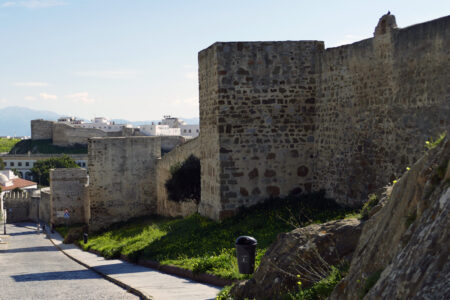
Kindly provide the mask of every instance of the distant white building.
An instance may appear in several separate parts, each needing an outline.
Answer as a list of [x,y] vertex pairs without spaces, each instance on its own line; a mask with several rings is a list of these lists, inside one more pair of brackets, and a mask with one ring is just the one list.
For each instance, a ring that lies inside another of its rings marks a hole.
[[64,117],[58,119],[58,122],[66,123],[78,128],[88,128],[92,129],[92,128],[101,130],[107,132],[115,132],[122,131],[123,128],[131,128],[134,126],[127,124],[116,124],[112,121],[108,120],[107,118],[101,117],[96,117],[89,123],[82,120],[77,119],[73,117]]
[[182,136],[189,139],[197,137],[199,134],[199,125],[188,125],[182,120],[178,118],[169,116],[164,116],[163,120],[157,124],[145,125],[140,126],[141,132],[148,135],[155,136]]

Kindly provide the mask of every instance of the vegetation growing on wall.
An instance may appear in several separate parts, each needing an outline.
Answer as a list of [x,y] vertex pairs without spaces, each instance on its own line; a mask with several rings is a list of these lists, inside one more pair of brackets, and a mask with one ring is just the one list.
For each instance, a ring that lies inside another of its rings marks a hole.
[[9,152],[9,154],[26,154],[29,152],[33,154],[87,154],[87,145],[82,145],[78,144],[72,145],[74,146],[66,147],[56,146],[52,144],[52,140],[36,140],[26,139],[28,140],[23,140],[17,143]]
[[61,156],[63,157],[53,158],[38,161],[34,164],[33,168],[30,170],[34,179],[38,181],[38,184],[42,186],[49,186],[50,183],[49,180],[50,169],[61,168],[79,168],[75,161],[70,157],[66,155]]
[[4,170],[5,166],[5,164],[2,158],[0,158],[0,170]]
[[170,171],[171,173],[171,177],[165,184],[168,195],[169,200],[179,202],[193,200],[199,203],[200,201],[201,188],[200,173],[200,161],[196,156],[190,155],[183,163],[172,166]]

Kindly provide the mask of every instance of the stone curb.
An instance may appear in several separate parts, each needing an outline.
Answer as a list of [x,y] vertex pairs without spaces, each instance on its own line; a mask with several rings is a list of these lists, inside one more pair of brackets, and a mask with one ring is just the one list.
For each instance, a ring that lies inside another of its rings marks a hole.
[[95,269],[95,267],[92,267],[77,259],[70,255],[63,249],[55,243],[53,239],[50,236],[48,232],[46,232],[46,234],[47,238],[51,241],[53,245],[57,248],[65,255],[76,262],[85,267],[93,271],[109,281],[117,285],[134,294],[139,297],[143,300],[152,300],[153,298],[152,296],[148,295],[143,292],[136,289],[131,286],[111,277],[112,276],[110,276]]
[[[154,269],[169,275],[173,275],[203,283],[209,284],[217,286],[222,287],[238,282],[238,280],[225,279],[211,274],[203,273],[199,273],[197,274],[190,270],[184,269],[176,266],[170,265],[163,265],[156,261],[140,259],[136,262],[130,259],[125,255],[120,255],[120,259],[130,263]],[[103,257],[103,255],[98,251],[91,249],[87,251],[98,255]],[[77,246],[79,246],[77,242]]]

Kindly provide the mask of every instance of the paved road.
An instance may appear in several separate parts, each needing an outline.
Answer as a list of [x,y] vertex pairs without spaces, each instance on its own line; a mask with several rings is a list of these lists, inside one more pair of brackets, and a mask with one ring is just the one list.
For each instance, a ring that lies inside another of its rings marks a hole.
[[37,234],[32,228],[33,224],[16,224],[7,226],[7,232],[10,236],[7,240],[7,244],[0,244],[0,299],[5,300],[52,299],[81,299],[85,300],[92,299],[140,299],[114,284],[104,279],[96,273],[82,266],[70,259],[62,253],[42,234]]

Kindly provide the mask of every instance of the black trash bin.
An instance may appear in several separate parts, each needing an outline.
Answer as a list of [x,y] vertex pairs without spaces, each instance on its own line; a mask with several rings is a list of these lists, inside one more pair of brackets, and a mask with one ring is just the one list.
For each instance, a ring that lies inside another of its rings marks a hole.
[[236,239],[235,247],[236,245],[236,250],[239,272],[242,274],[252,274],[254,271],[257,240],[255,238],[248,236],[241,236]]
[[83,236],[83,240],[85,245],[88,241],[88,233],[84,233]]

